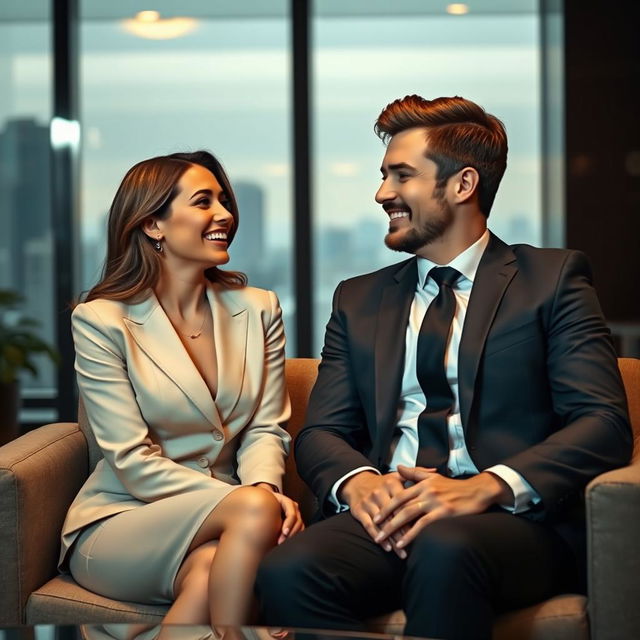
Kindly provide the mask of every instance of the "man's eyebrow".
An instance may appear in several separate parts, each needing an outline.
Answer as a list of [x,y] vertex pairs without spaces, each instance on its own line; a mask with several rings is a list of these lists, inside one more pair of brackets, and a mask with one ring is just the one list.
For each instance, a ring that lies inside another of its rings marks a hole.
[[407,170],[415,171],[415,167],[407,163],[401,162],[402,163],[398,163],[389,165],[389,169],[392,170],[396,171],[404,169]]
[[202,194],[205,195],[212,196],[213,194],[212,190],[208,189],[201,189],[197,191],[190,197],[190,200],[192,200],[197,196]]
[[[409,164],[404,162],[392,164],[388,166],[388,170],[393,171],[408,170],[412,171],[416,171],[416,168]],[[384,174],[386,170],[383,166],[379,170]]]

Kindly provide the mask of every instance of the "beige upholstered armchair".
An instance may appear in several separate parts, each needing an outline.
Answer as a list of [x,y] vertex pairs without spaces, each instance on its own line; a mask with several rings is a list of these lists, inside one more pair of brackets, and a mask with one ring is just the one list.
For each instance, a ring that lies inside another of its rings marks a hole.
[[[78,423],[52,424],[39,428],[0,448],[0,624],[139,622],[159,622],[165,612],[163,607],[110,600],[84,590],[70,578],[56,574],[60,530],[69,505],[100,456],[93,439],[86,431],[86,419],[81,410]],[[588,599],[578,595],[562,595],[530,608],[500,616],[494,628],[494,639],[591,639],[599,640],[640,638],[640,434],[640,359],[619,359],[628,398],[635,437],[634,457],[630,466],[603,474],[590,483],[586,490],[588,538]],[[290,430],[294,436],[301,427],[309,393],[316,376],[317,359],[289,359],[286,371],[293,408]],[[295,472],[291,457],[288,462],[284,489],[300,503],[307,518],[313,510],[313,500]],[[370,621],[371,631],[400,633],[404,623],[402,612],[396,612]]]

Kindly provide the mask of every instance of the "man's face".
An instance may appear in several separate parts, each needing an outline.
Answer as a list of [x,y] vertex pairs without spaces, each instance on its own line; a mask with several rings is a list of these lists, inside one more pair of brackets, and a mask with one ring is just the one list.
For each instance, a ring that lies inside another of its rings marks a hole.
[[446,200],[445,189],[436,189],[437,164],[425,157],[427,145],[425,128],[412,128],[396,134],[389,143],[382,164],[382,184],[375,196],[376,201],[381,204],[389,217],[389,230],[385,238],[385,244],[392,250],[414,253],[438,239],[450,228],[453,222],[453,210]]

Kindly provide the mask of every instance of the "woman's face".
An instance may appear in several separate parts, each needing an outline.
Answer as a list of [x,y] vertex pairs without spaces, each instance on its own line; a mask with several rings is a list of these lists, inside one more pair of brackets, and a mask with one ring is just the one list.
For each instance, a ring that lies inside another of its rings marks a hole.
[[183,174],[178,183],[179,192],[171,204],[169,214],[165,219],[155,221],[156,230],[148,235],[156,238],[160,235],[165,259],[177,266],[196,263],[204,268],[224,264],[229,261],[228,248],[228,238],[234,223],[232,215],[227,208],[228,199],[215,176],[207,169],[199,165],[193,165]]

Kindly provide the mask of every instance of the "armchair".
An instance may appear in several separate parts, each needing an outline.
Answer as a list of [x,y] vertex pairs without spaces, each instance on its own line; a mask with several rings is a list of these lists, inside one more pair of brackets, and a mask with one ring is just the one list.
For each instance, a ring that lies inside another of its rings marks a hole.
[[[167,607],[116,601],[88,592],[67,576],[58,576],[56,570],[60,531],[68,507],[100,455],[80,406],[79,422],[45,425],[0,448],[0,624],[64,624],[122,622],[160,622]],[[640,536],[640,359],[620,359],[619,364],[625,384],[635,439],[634,456],[629,466],[606,473],[593,480],[586,489],[588,540],[588,597],[569,594],[556,597],[535,606],[500,616],[494,628],[494,640],[518,638],[534,640],[622,639],[640,637],[640,608],[636,605],[640,594]],[[290,358],[285,366],[293,413],[289,428],[293,436],[301,429],[309,393],[315,380],[318,360]],[[285,491],[300,503],[303,515],[307,520],[314,510],[313,497],[297,475],[292,457],[286,462]],[[398,611],[369,621],[370,630],[395,634],[402,633],[405,617]]]

